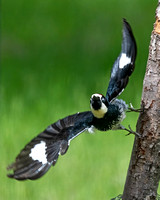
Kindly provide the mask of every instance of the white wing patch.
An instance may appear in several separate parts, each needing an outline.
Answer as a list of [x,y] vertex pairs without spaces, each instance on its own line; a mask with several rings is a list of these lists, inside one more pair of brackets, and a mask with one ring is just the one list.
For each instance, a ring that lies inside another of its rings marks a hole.
[[38,161],[43,163],[41,164],[46,164],[47,162],[46,153],[45,155],[46,151],[46,143],[43,141],[40,142],[42,143],[37,144],[31,149],[31,153],[28,155],[34,160],[38,160]]
[[126,54],[124,53],[122,53],[119,61],[119,68],[122,69],[126,66],[126,65],[131,63],[131,58],[126,56]]

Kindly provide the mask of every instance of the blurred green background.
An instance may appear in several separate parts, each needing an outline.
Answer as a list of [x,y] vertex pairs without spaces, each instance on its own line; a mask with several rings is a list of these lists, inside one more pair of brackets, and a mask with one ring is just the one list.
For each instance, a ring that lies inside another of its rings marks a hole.
[[[2,20],[1,24],[2,28],[1,47],[2,51],[0,90],[1,88],[0,103],[1,116],[0,125],[1,129],[0,140],[1,163],[0,166],[0,199],[5,200],[33,200],[48,200],[52,199],[57,200],[85,200],[110,199],[122,193],[124,185],[133,144],[134,136],[125,137],[125,133],[122,131],[97,132],[93,135],[84,133],[72,142],[66,155],[60,157],[56,166],[51,168],[47,174],[37,181],[24,181],[20,182],[6,177],[6,166],[14,161],[15,157],[24,146],[28,142],[51,123],[70,114],[82,111],[89,110],[89,100],[91,95],[96,92],[105,94],[109,80],[111,68],[121,49],[122,27],[122,18],[126,18],[130,22],[137,42],[138,52],[135,70],[126,89],[121,96],[127,103],[131,102],[135,107],[139,108],[144,74],[147,61],[149,44],[151,32],[153,28],[154,18],[157,1],[145,0],[126,0],[120,1],[112,0],[83,0],[79,1],[75,0],[15,0],[13,1],[2,1],[3,8],[1,16]],[[138,114],[129,113],[123,123],[126,127],[129,123],[134,130]]]

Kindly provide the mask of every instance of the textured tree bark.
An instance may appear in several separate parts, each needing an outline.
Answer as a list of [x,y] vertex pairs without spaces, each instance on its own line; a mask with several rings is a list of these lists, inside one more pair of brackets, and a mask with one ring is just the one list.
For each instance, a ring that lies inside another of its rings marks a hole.
[[140,114],[137,124],[136,131],[142,135],[142,138],[135,138],[132,154],[127,176],[125,185],[122,200],[155,200],[156,198],[159,180],[160,180],[160,0],[156,12],[156,21],[154,25],[154,29],[151,35],[151,40],[149,48],[149,55],[148,59],[146,72],[143,84],[143,90],[141,103],[141,107],[145,108],[144,112]]

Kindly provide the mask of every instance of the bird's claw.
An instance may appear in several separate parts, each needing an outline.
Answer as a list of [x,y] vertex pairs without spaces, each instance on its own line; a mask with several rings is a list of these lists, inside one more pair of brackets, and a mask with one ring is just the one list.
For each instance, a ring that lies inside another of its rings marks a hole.
[[128,104],[131,106],[129,107],[127,112],[144,112],[144,108],[135,109],[132,104],[133,103]]
[[139,137],[140,139],[141,137],[141,135],[135,131],[132,130],[130,125],[128,125],[128,128],[130,129],[127,129],[125,128],[126,131],[128,131],[128,134],[125,135],[127,136],[131,134],[135,134],[134,135]]

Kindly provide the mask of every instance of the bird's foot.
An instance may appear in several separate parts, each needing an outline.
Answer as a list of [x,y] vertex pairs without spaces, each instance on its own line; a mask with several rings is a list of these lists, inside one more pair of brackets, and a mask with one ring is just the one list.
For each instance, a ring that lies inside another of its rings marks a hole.
[[125,135],[127,136],[131,134],[133,134],[138,137],[141,138],[141,135],[137,132],[132,130],[130,125],[127,127],[130,129],[125,128],[124,126],[120,125],[120,129],[123,130],[127,131],[129,133]]
[[128,127],[130,129],[125,128],[126,131],[128,131],[128,134],[125,135],[127,136],[131,134],[135,134],[134,135],[139,137],[140,139],[141,137],[141,135],[137,132],[132,130],[129,124]]
[[144,108],[135,109],[132,104],[133,103],[130,103],[130,107],[129,107],[127,112],[144,112]]

